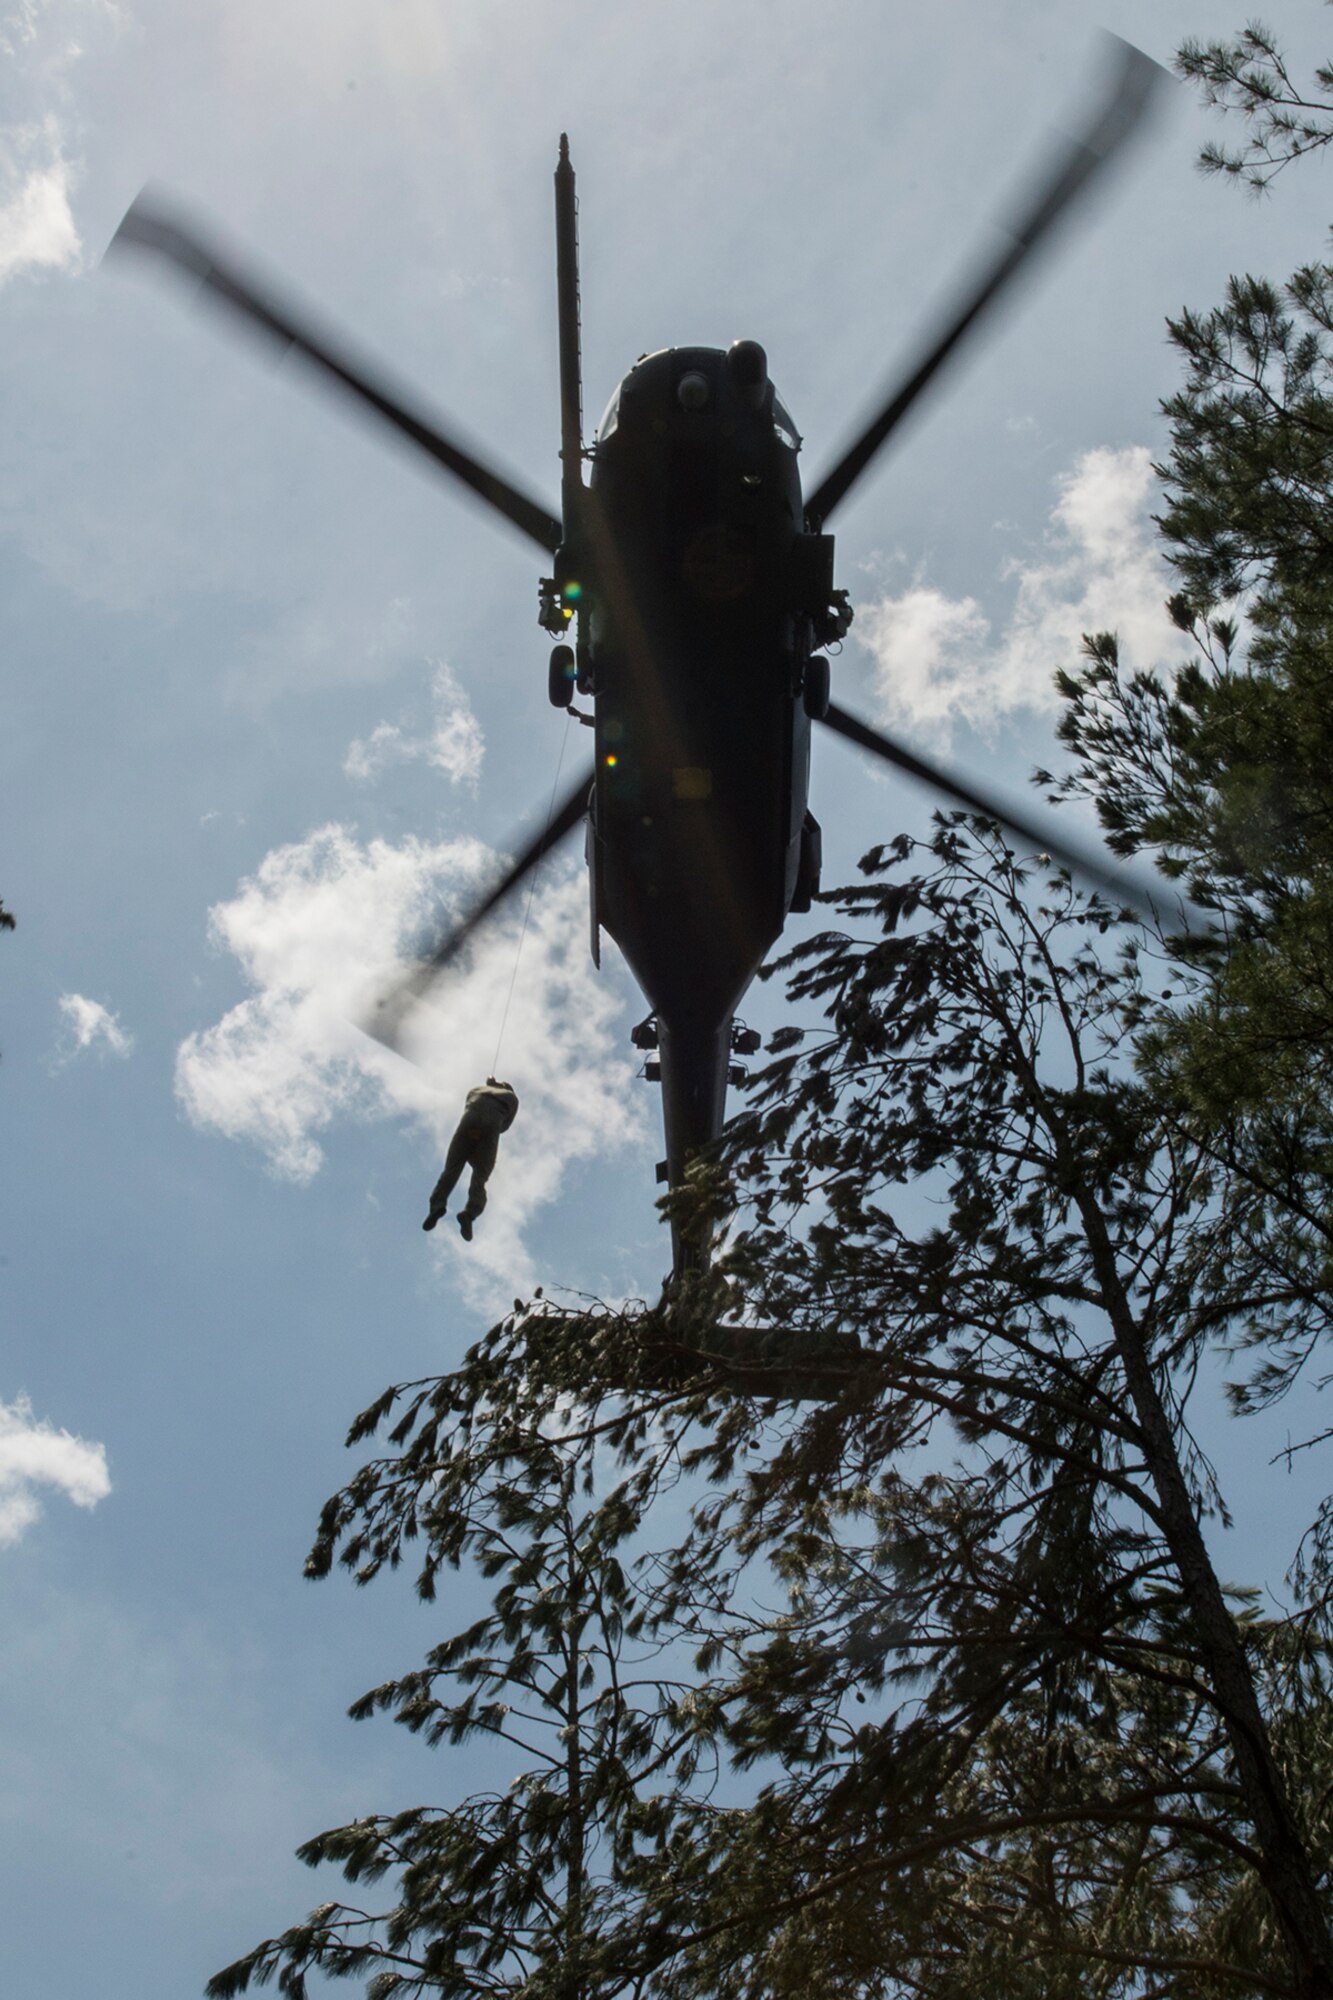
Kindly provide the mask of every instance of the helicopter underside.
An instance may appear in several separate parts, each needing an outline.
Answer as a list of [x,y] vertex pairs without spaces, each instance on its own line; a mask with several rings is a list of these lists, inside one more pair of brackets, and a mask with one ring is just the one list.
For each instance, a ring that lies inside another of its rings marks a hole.
[[[566,673],[596,702],[596,760],[588,835],[594,921],[616,938],[658,1019],[670,1180],[680,1182],[690,1155],[721,1132],[734,1011],[792,908],[806,907],[818,874],[818,829],[807,810],[810,719],[973,812],[997,820],[1158,922],[1156,903],[1096,857],[1031,825],[1024,815],[828,701],[828,661],[811,651],[840,639],[851,617],[845,593],[834,590],[830,520],[963,342],[1006,295],[1050,233],[1141,126],[1164,74],[1141,52],[1122,42],[1102,97],[1082,134],[1062,143],[1004,237],[915,360],[804,501],[796,462],[801,440],[771,384],[758,342],[645,355],[619,385],[590,454],[583,444],[575,180],[564,135],[556,175],[562,486],[558,515],[464,445],[443,421],[336,333],[246,268],[170,203],[141,194],[112,240],[175,266],[194,288],[305,364],[555,561],[540,585],[541,626],[562,642],[552,660],[552,700],[567,705]],[[455,961],[469,935],[588,814],[586,771],[496,884],[395,990],[398,1015]],[[385,996],[366,1030],[385,1039]]]

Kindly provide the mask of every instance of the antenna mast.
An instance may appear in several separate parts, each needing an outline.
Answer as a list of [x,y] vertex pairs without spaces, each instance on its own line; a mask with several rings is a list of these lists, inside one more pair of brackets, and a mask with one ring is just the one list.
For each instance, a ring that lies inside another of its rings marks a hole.
[[562,504],[565,545],[569,545],[579,534],[583,490],[580,307],[575,173],[570,160],[567,135],[562,133],[555,179],[559,357],[561,416]]

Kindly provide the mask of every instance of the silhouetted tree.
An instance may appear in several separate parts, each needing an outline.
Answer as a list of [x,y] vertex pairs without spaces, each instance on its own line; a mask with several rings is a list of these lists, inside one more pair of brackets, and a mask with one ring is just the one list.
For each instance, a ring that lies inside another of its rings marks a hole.
[[[870,883],[841,899],[852,925],[791,955],[793,1000],[823,1009],[828,1025],[780,1051],[722,1156],[680,1199],[736,1214],[714,1271],[674,1313],[519,1310],[444,1380],[412,1389],[393,1456],[364,1468],[326,1509],[312,1569],[340,1560],[366,1580],[418,1539],[426,1594],[465,1557],[502,1581],[489,1614],[437,1647],[425,1668],[364,1698],[442,1742],[474,1730],[557,1738],[505,1791],[460,1806],[359,1821],[307,1844],[305,1858],[396,1881],[381,1914],[329,1903],[213,1980],[218,1997],[278,1969],[292,1994],[308,1968],[368,1975],[370,1992],[748,2000],[821,1990],[866,1995],[1326,1996],[1330,1756],[1327,1635],[1316,1608],[1282,1620],[1219,1585],[1200,1523],[1225,1497],[1188,1435],[1188,1393],[1203,1353],[1229,1327],[1189,1247],[1217,1200],[1217,1165],[1127,1068],[1127,1036],[1151,997],[1135,930],[1058,881],[1040,894],[1000,843],[952,821],[926,850],[904,841],[869,858]],[[814,1405],[736,1393],[745,1367],[715,1334],[720,1318],[789,1330],[830,1399]],[[384,1422],[399,1392],[388,1392],[353,1435]],[[627,1649],[663,1648],[657,1661],[627,1669]]]
[[[689,1685],[645,1631],[643,1609],[622,1557],[656,1485],[642,1468],[598,1501],[592,1488],[597,1427],[570,1429],[562,1420],[563,1390],[541,1379],[527,1341],[546,1321],[499,1327],[454,1377],[389,1392],[354,1425],[349,1443],[373,1434],[401,1396],[408,1405],[391,1434],[398,1454],[367,1464],[325,1510],[307,1573],[324,1576],[337,1558],[363,1585],[422,1545],[417,1591],[427,1601],[454,1596],[452,1572],[466,1566],[495,1586],[489,1610],[434,1646],[422,1668],[370,1690],[350,1711],[358,1719],[385,1712],[436,1747],[489,1737],[506,1783],[453,1807],[373,1815],[316,1836],[299,1851],[308,1864],[336,1861],[351,1884],[396,1877],[392,1906],[382,1913],[330,1902],[212,1978],[207,1991],[220,2000],[277,1975],[280,1991],[303,1996],[309,1970],[366,1977],[373,2000],[422,1991],[451,1995],[513,1994],[562,2000],[626,1989],[622,1971],[607,1971],[627,1930],[641,1959],[655,1926],[653,1883],[673,1880],[678,1839],[673,1798],[711,1755]],[[658,1860],[641,1870],[635,1858],[643,1846]]]
[[[1171,1974],[1183,1995],[1262,1971],[1273,1992],[1329,1992],[1323,1798],[1291,1752],[1300,1713],[1327,1735],[1319,1606],[1287,1627],[1240,1615],[1220,1588],[1199,1522],[1225,1501],[1188,1437],[1187,1394],[1206,1347],[1271,1304],[1265,1274],[1244,1267],[1221,1300],[1194,1241],[1213,1224],[1222,1177],[1213,1155],[1125,1065],[1129,1036],[1153,1003],[1132,930],[1113,954],[1111,913],[1057,886],[1034,912],[1012,859],[955,823],[940,827],[929,869],[899,878],[920,853],[906,840],[867,859],[874,884],[841,900],[872,935],[822,938],[792,955],[793,999],[821,1002],[832,1028],[771,1070],[727,1160],[745,1217],[719,1268],[736,1289],[729,1308],[777,1324],[857,1331],[867,1350],[844,1395],[736,1505],[739,1537],[772,1560],[801,1534],[787,1625],[763,1644],[802,1664],[726,1722],[733,1749],[828,1773],[829,1783],[785,1785],[816,1850],[893,1903],[920,1862],[984,1894],[961,1938],[955,1900],[910,1896],[921,1958],[897,1964],[875,1932],[876,1961],[909,1991],[980,1992],[1006,1939],[1013,1965],[1044,1939],[1046,1992],[1061,1962],[1071,1989],[1098,1964]],[[914,1691],[904,1707],[863,1729],[836,1777],[828,1699],[897,1687]],[[860,1515],[877,1525],[850,1563],[838,1547]],[[991,1731],[1005,1744],[1014,1793],[997,1790]],[[939,1470],[942,1430],[959,1441],[959,1468]],[[915,1477],[904,1454],[926,1444],[934,1463]],[[854,1914],[842,1933],[854,1946],[866,1924]],[[987,1905],[985,1883],[1010,1885]]]
[[[1063,679],[1067,707],[1061,733],[1077,759],[1069,787],[1091,796],[1118,852],[1152,851],[1215,919],[1175,946],[1177,996],[1139,1030],[1141,1073],[1215,1160],[1219,1188],[1212,1225],[1199,1233],[1192,1253],[1256,1366],[1234,1393],[1243,1404],[1284,1394],[1328,1335],[1333,1261],[1333,1124],[1327,1084],[1333,1053],[1333,603],[1333,268],[1317,262],[1280,287],[1252,277],[1234,278],[1217,310],[1183,314],[1170,331],[1187,367],[1184,388],[1164,405],[1172,429],[1161,530],[1181,587],[1169,604],[1189,655],[1173,675],[1124,672],[1111,634],[1091,638],[1082,670]],[[1250,119],[1249,161],[1286,160],[1329,136],[1328,116],[1294,129],[1290,78],[1268,31],[1252,26],[1236,44],[1181,52],[1185,71]],[[1306,1553],[1307,1581],[1328,1588],[1333,1528],[1327,1510]],[[1245,1317],[1231,1314],[1239,1294],[1254,1301]],[[1323,99],[1333,86],[1328,69],[1317,73]]]

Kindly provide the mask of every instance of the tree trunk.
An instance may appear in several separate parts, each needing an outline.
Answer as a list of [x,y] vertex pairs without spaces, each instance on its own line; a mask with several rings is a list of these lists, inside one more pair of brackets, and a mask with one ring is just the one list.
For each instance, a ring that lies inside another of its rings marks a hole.
[[1076,1198],[1144,1444],[1147,1466],[1160,1503],[1163,1530],[1190,1608],[1264,1863],[1263,1879],[1289,1949],[1300,2000],[1333,2000],[1333,1944],[1311,1861],[1277,1765],[1245,1651],[1212,1564],[1181,1467],[1175,1437],[1156,1384],[1138,1322],[1124,1290],[1104,1217],[1091,1196],[1083,1192]]

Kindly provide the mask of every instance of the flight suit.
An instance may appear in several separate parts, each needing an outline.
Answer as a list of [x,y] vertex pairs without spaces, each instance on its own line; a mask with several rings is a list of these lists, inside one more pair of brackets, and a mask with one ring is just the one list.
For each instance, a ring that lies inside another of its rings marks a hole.
[[430,1198],[430,1211],[423,1227],[430,1230],[447,1209],[449,1198],[465,1167],[471,1167],[471,1177],[466,1204],[458,1219],[465,1239],[471,1239],[472,1225],[486,1205],[486,1182],[497,1161],[499,1137],[511,1127],[518,1108],[518,1099],[510,1084],[489,1077],[486,1083],[468,1092],[463,1113],[448,1148],[444,1168]]

